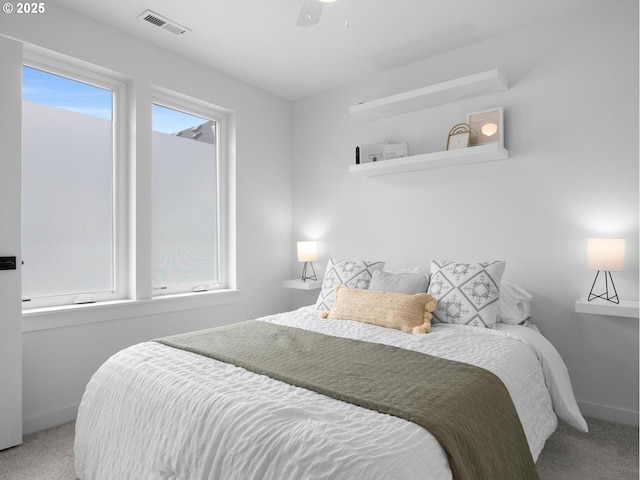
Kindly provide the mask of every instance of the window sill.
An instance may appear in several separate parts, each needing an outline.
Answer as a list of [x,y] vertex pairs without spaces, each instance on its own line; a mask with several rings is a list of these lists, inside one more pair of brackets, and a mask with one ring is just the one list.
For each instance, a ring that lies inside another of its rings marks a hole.
[[22,317],[22,333],[58,328],[150,315],[237,303],[241,290],[233,289],[212,291],[161,296],[145,300],[124,300],[77,305],[23,310]]

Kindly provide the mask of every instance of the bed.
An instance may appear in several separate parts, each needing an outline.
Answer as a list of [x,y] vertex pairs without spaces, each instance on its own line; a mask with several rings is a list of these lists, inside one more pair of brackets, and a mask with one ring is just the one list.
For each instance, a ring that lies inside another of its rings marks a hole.
[[[76,422],[76,475],[82,480],[137,478],[142,479],[369,479],[444,480],[454,478],[449,457],[441,444],[427,429],[397,416],[382,413],[263,375],[229,363],[155,341],[138,344],[115,354],[94,374],[85,391]],[[515,325],[498,322],[491,328],[435,322],[424,336],[361,321],[324,317],[316,305],[257,319],[266,324],[392,347],[477,366],[497,376],[507,389],[522,426],[531,457],[535,461],[560,419],[584,432],[587,426],[576,404],[565,365],[554,347],[531,325]]]

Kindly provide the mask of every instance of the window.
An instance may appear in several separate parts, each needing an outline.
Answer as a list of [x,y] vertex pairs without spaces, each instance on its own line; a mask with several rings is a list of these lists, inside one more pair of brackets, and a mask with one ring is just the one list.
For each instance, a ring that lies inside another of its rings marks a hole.
[[122,297],[124,290],[121,268],[121,250],[116,214],[120,200],[116,192],[119,150],[119,137],[117,127],[117,104],[121,87],[118,83],[86,72],[79,73],[37,64],[23,66],[23,175],[22,254],[23,301],[25,308],[97,301]]
[[219,221],[219,138],[222,119],[218,112],[165,95],[154,101],[152,113],[153,122],[152,151],[152,229],[152,260],[153,264],[152,283],[154,295],[191,291],[201,291],[221,288]]
[[[45,57],[38,52],[29,52],[23,68],[23,172],[22,247],[23,309],[30,309],[127,299],[142,300],[163,296],[160,302],[185,305],[224,301],[223,297],[183,295],[173,301],[167,294],[234,289],[233,233],[228,226],[233,225],[231,172],[225,142],[229,113],[203,102],[142,83],[138,86],[145,93],[152,93],[152,101],[140,106],[135,98],[127,98],[125,83],[116,79],[120,75],[65,59]],[[129,136],[127,127],[130,123],[146,134]],[[133,115],[148,106],[151,115]],[[136,156],[128,161],[127,151]]]

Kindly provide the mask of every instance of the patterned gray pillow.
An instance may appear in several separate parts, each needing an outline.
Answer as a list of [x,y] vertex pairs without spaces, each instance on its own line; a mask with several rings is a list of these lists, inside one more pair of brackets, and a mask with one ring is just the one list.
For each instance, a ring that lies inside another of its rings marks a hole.
[[437,307],[434,313],[434,323],[462,324],[480,327],[493,328],[496,322],[501,280],[506,266],[506,261],[499,261],[476,263],[463,263],[447,261],[431,261],[431,278],[428,293],[437,298]]
[[357,260],[338,260],[330,258],[328,262],[322,284],[322,287],[316,303],[316,309],[325,311],[329,311],[333,305],[334,299],[334,290],[335,286],[342,285],[352,288],[368,289],[371,281],[373,271],[382,270],[384,266],[385,262],[376,261],[376,262]]

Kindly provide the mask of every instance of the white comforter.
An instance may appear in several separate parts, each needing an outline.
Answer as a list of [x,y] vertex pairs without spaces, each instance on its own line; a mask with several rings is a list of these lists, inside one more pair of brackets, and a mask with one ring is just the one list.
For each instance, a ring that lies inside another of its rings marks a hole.
[[[398,479],[443,480],[452,478],[445,452],[432,435],[423,428],[402,419],[372,411],[252,373],[240,368],[151,341],[127,348],[113,356],[93,376],[82,399],[76,425],[76,475],[82,480],[214,479],[218,480],[355,479]],[[306,308],[265,318],[261,320],[362,340],[393,345],[481,366],[498,375],[508,388],[522,422],[534,460],[557,425],[556,415],[584,432],[587,426],[577,407],[565,366],[552,345],[533,329],[515,326],[501,326],[495,330],[437,324],[428,335],[414,335],[357,322],[322,319],[313,308]]]

